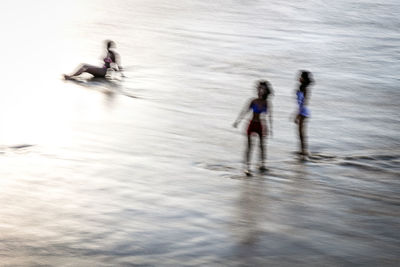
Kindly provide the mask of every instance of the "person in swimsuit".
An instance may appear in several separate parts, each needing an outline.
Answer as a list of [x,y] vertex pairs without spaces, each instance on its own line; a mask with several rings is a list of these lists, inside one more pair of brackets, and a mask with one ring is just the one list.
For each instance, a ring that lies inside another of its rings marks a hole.
[[[260,142],[260,154],[261,164],[259,168],[261,172],[266,170],[265,165],[265,156],[264,141],[267,134],[267,129],[270,131],[268,131],[272,136],[272,106],[268,98],[272,91],[271,87],[268,81],[262,80],[258,82],[257,89],[258,97],[251,100],[249,104],[245,106],[245,107],[236,120],[233,125],[236,128],[240,122],[249,111],[253,111],[253,116],[251,120],[247,129],[247,148],[245,153],[246,169],[246,174],[250,175],[250,159],[252,144],[252,135],[255,134],[259,136]],[[261,115],[269,113],[269,127],[267,127],[265,116]]]
[[115,48],[115,44],[114,42],[110,40],[105,40],[107,52],[105,58],[103,59],[104,63],[103,67],[99,67],[91,65],[85,64],[80,65],[77,71],[74,73],[70,75],[64,75],[65,80],[66,79],[70,79],[79,75],[85,72],[90,74],[94,76],[95,77],[106,77],[107,71],[110,68],[117,71],[122,71],[122,68],[120,64],[120,59],[119,55],[115,52],[113,48]]
[[299,80],[300,83],[299,88],[296,92],[297,103],[298,105],[298,110],[297,115],[295,119],[295,123],[298,124],[298,130],[300,142],[300,155],[305,156],[308,154],[307,149],[306,139],[305,132],[305,125],[306,119],[310,117],[310,111],[307,106],[309,97],[308,85],[312,85],[313,81],[311,77],[311,73],[307,71],[300,71]]

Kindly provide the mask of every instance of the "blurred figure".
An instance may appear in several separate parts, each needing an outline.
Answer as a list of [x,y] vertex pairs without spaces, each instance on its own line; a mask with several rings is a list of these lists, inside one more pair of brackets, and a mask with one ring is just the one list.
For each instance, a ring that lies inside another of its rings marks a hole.
[[71,75],[64,75],[65,80],[66,79],[70,79],[79,75],[85,72],[90,74],[94,76],[95,77],[102,77],[102,78],[106,77],[107,71],[110,69],[117,71],[122,71],[122,67],[120,64],[120,57],[114,50],[115,46],[114,42],[110,40],[106,40],[105,42],[106,46],[106,55],[104,59],[103,58],[104,63],[103,67],[99,67],[91,65],[85,64],[80,65],[80,66],[76,72]]
[[[259,168],[262,172],[267,170],[264,165],[265,163],[265,156],[264,141],[267,134],[266,129],[269,129],[269,132],[272,136],[272,106],[269,100],[268,101],[268,96],[273,92],[268,81],[260,80],[257,85],[257,91],[258,97],[251,100],[249,104],[245,106],[245,107],[239,115],[233,125],[236,128],[245,115],[251,110],[253,111],[253,116],[251,120],[247,129],[247,148],[245,153],[246,169],[245,171],[246,175],[251,175],[250,166],[250,159],[252,144],[252,134],[258,134],[260,141],[260,157],[261,163]],[[265,116],[260,115],[264,113],[269,113],[269,127],[267,127],[267,122]]]
[[298,113],[295,119],[295,123],[298,124],[299,137],[300,141],[300,155],[305,156],[308,154],[307,149],[307,145],[305,133],[305,124],[306,120],[310,117],[310,112],[307,106],[310,93],[309,94],[308,86],[312,84],[313,82],[311,73],[307,71],[300,71],[299,80],[300,83],[299,88],[296,93],[297,100],[298,106]]

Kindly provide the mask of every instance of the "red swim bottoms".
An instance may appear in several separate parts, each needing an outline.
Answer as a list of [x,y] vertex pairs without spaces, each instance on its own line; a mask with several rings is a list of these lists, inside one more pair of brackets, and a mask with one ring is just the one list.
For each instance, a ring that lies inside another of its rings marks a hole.
[[247,130],[247,134],[250,135],[253,133],[255,133],[261,136],[265,135],[265,131],[264,126],[261,122],[257,121],[251,121],[249,125]]

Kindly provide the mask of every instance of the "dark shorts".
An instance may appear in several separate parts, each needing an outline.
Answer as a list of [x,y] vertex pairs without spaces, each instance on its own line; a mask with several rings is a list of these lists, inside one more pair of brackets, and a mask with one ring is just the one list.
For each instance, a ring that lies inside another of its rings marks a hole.
[[260,137],[265,135],[265,127],[261,122],[255,121],[251,121],[248,127],[247,131],[247,135],[252,135],[250,134],[255,133],[259,135]]

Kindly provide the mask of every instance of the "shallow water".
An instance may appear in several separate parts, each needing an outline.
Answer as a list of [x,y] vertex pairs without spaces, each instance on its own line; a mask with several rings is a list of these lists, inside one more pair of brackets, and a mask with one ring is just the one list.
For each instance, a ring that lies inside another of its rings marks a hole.
[[[399,251],[399,188],[400,138],[398,76],[400,69],[399,4],[395,1],[304,1],[184,1],[100,1],[66,1],[6,2],[1,4],[5,12],[0,24],[4,33],[1,95],[0,100],[0,266],[75,266],[186,265],[190,266],[341,265],[397,266]],[[245,122],[237,129],[230,126],[247,100],[254,95],[254,84],[259,79],[269,79],[275,91],[273,99],[274,135],[268,141],[268,172],[248,178],[242,174]],[[313,86],[310,106],[312,113],[308,128],[311,157],[307,162],[300,161],[295,153],[298,143],[292,118],[295,108],[294,91],[298,69],[311,70],[317,83]],[[103,42],[106,38],[116,40],[127,78],[108,81],[96,80],[62,81],[61,74],[73,70],[78,63],[100,64]]]

